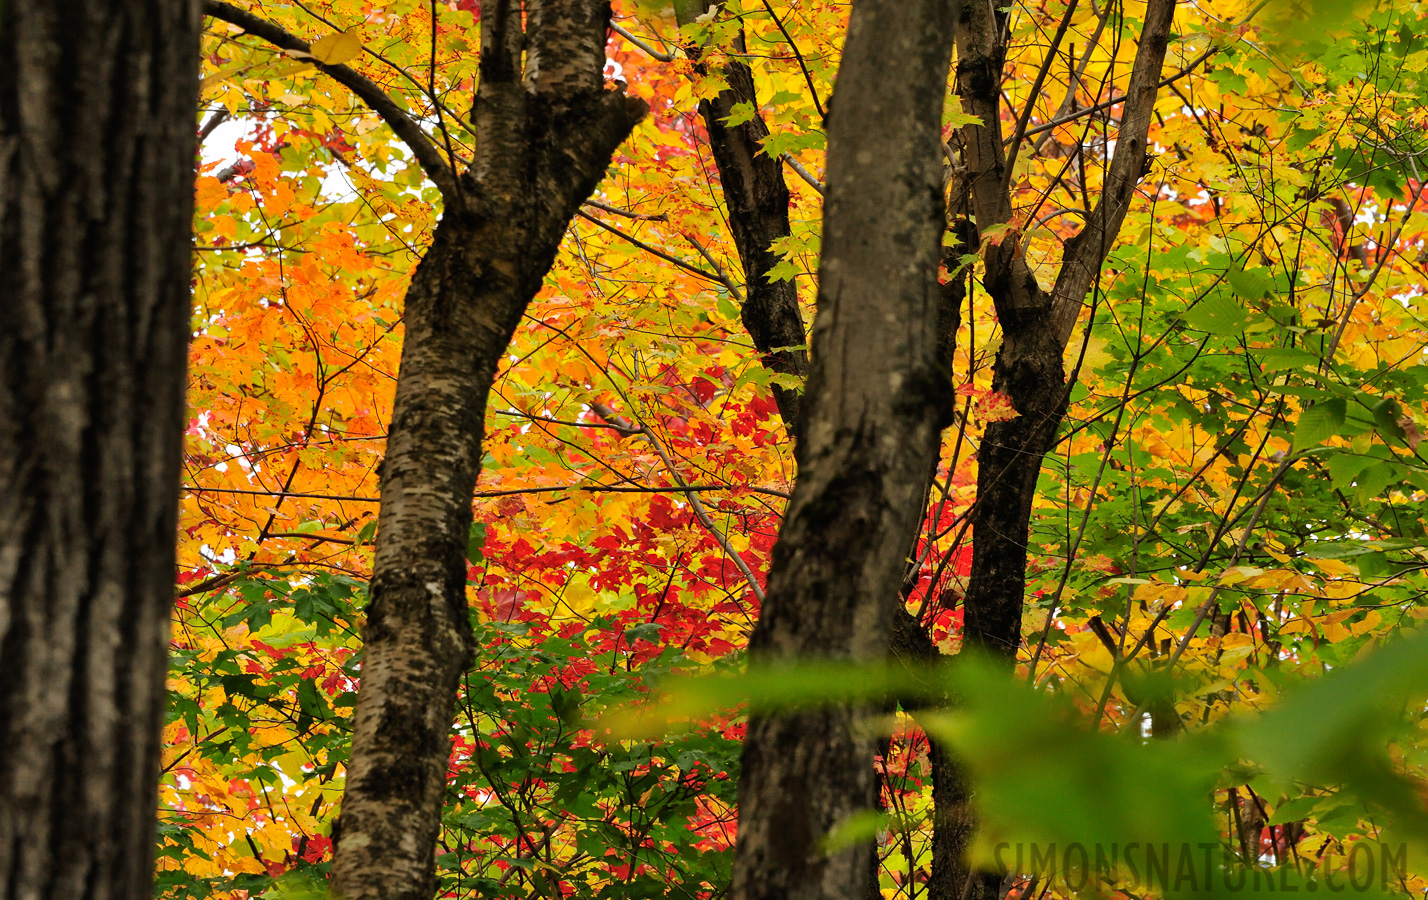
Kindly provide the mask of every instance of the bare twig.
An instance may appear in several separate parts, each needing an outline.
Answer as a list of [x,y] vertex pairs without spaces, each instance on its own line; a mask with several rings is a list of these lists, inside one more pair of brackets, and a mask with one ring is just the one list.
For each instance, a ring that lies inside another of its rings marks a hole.
[[1027,127],[1043,85],[1078,6],[1078,0],[1071,0],[1052,40],[1043,64],[1038,72],[1028,95],[1027,103],[1016,123],[1016,127],[1009,145],[1009,151],[1005,165],[1006,172],[1001,190],[1006,191],[1010,186],[1021,143],[1025,136]]
[[201,127],[198,134],[198,143],[202,145],[215,129],[230,118],[230,114],[226,108],[220,108],[211,114]]
[[813,103],[821,118],[826,120],[827,115],[821,103],[810,72],[796,43],[780,19],[774,11],[768,0],[762,0],[764,6],[776,26],[787,41],[795,57],[809,87]]
[[668,220],[667,215],[662,213],[654,214],[644,214],[622,209],[593,198],[587,198],[582,204],[634,220],[647,221],[658,221],[663,222]]
[[578,210],[576,215],[618,236],[637,247],[694,274],[701,276],[713,283],[725,286],[724,280],[717,275],[704,270],[686,261],[660,250],[609,224],[600,219]]
[[638,36],[612,21],[610,25],[611,30],[620,35],[653,58],[665,62],[674,61],[675,55],[657,50]]
[[815,177],[800,163],[790,153],[785,153],[779,158],[791,168],[806,182],[811,186],[820,194],[825,193],[825,185]]
[[704,259],[714,268],[723,283],[734,299],[742,305],[744,301],[743,295],[718,262],[701,243],[686,231],[683,235],[687,241],[693,245]]
[[[472,497],[483,498],[529,494],[572,492],[601,493],[678,493],[689,492],[744,491],[786,499],[790,496],[786,491],[768,487],[734,484],[698,484],[675,487],[656,487],[636,485],[576,485],[518,488],[475,492]],[[329,495],[281,491],[224,488],[205,488],[186,486],[182,489],[194,493],[223,493],[256,496],[371,503],[380,502],[378,497]],[[585,423],[580,423],[582,427],[601,427]]]
[[[765,598],[764,592],[753,572],[730,544],[727,537],[713,521],[704,507],[697,493],[685,487],[685,493],[696,516],[740,571],[756,598],[762,603]],[[662,460],[669,475],[684,488],[684,483],[663,445],[646,423],[640,427],[640,433],[647,438]]]

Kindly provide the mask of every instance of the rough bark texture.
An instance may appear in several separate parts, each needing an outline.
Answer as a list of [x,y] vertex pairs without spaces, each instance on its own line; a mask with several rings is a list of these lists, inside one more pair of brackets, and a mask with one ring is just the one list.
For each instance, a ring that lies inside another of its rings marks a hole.
[[[829,170],[814,361],[800,413],[799,477],[773,556],[767,595],[751,644],[751,666],[809,659],[875,660],[887,655],[906,548],[920,522],[922,487],[951,407],[950,380],[937,364],[938,264],[943,218],[938,130],[951,49],[952,7],[937,1],[858,0],[853,9],[829,129]],[[839,821],[876,805],[873,734],[858,727],[860,711],[846,706],[782,716],[752,716],[744,747],[732,894],[733,898],[862,898],[875,847],[865,841],[829,856],[819,842]]]
[[[730,127],[726,122],[736,104],[747,103],[759,109],[752,71],[747,64],[735,58],[722,70],[729,87],[712,99],[701,101],[700,106],[726,203],[730,228],[745,273],[745,296],[741,312],[741,320],[770,371],[805,378],[808,373],[808,352],[801,349],[807,341],[795,283],[790,280],[771,281],[768,274],[780,261],[772,243],[790,235],[789,192],[779,161],[765,153],[762,146],[770,131],[757,111],[748,121]],[[773,394],[786,428],[794,432],[799,410],[800,390],[775,384]],[[682,26],[715,5],[701,1],[675,6]],[[735,52],[745,50],[742,34],[736,40]]]
[[[1146,164],[1146,143],[1176,0],[1150,0],[1104,189],[1082,232],[1068,242],[1054,287],[1043,291],[1023,258],[1019,234],[1009,233],[986,248],[984,286],[991,296],[1004,337],[994,365],[993,388],[1009,396],[1019,416],[988,426],[979,450],[978,500],[973,515],[973,559],[964,606],[964,646],[1013,664],[1020,645],[1031,509],[1044,456],[1053,446],[1070,397],[1062,360],[1081,308],[1123,220]],[[957,84],[964,111],[977,116],[981,124],[964,126],[960,138],[976,225],[981,232],[1011,220],[1012,206],[1007,187],[1007,159],[1000,127],[1007,11],[986,3],[963,5],[957,28]],[[973,828],[967,784],[954,759],[934,747],[932,763],[936,809],[930,900],[997,900],[1003,881],[997,873],[968,873],[963,859]]]
[[425,900],[434,894],[434,851],[445,793],[450,724],[460,675],[473,658],[465,591],[466,553],[473,489],[479,474],[486,400],[500,360],[525,309],[540,288],[571,217],[602,178],[614,152],[646,110],[642,102],[603,87],[604,45],[610,5],[600,0],[493,0],[483,4],[480,84],[473,115],[480,155],[445,196],[446,210],[406,297],[404,345],[381,480],[381,505],[366,627],[362,682],[354,716],[354,736],[339,827],[332,886],[344,900]]
[[[1023,257],[1017,235],[1011,233],[985,251],[985,282],[1003,330],[1003,342],[994,365],[993,388],[1009,396],[1019,416],[987,427],[979,454],[978,500],[973,525],[973,558],[965,604],[965,643],[1012,662],[1020,644],[1030,510],[1043,458],[1053,444],[1069,398],[1062,359],[1080,310],[1124,218],[1146,162],[1146,143],[1176,0],[1151,0],[1140,39],[1115,148],[1101,196],[1082,231],[1068,242],[1053,290],[1045,291],[1038,284]],[[986,124],[964,126],[962,137],[977,225],[981,232],[1010,220],[1011,202],[1006,186],[1000,107],[1006,13],[984,4],[965,4],[958,30],[958,90],[965,110]]]
[[0,536],[0,899],[103,898],[146,900],[150,895],[184,416],[185,357],[190,324],[190,248],[199,36],[198,6],[191,0],[88,1],[69,4],[11,0],[0,6]]

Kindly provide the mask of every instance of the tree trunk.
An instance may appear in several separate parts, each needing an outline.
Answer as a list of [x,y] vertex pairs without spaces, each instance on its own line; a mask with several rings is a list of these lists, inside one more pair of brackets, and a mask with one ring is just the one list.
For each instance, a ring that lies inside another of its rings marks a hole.
[[[792,280],[770,280],[769,274],[779,261],[772,243],[790,235],[789,193],[780,162],[763,151],[763,143],[770,133],[761,115],[752,72],[748,65],[736,59],[725,65],[723,73],[729,87],[715,97],[699,102],[726,203],[731,232],[745,272],[745,294],[740,318],[766,365],[774,373],[806,377],[808,373],[808,352],[800,348],[807,342],[795,284]],[[791,434],[796,430],[800,399],[799,389],[775,384],[772,393],[786,427]],[[681,26],[717,5],[718,0],[697,0],[675,5]],[[752,104],[756,114],[737,126],[725,122],[739,103]],[[734,42],[736,51],[744,51],[742,31]]]
[[191,229],[199,48],[199,7],[191,0],[58,3],[11,0],[0,8],[0,312],[0,843],[0,899],[101,898],[144,900],[150,897],[184,422],[185,357],[190,326]]
[[472,494],[480,470],[486,398],[511,336],[542,283],[572,216],[604,175],[613,153],[646,110],[642,102],[602,88],[609,3],[598,0],[493,0],[482,5],[480,84],[473,115],[480,155],[445,198],[447,209],[407,294],[403,351],[381,480],[381,506],[353,742],[338,830],[333,886],[343,900],[426,900],[435,892],[434,857],[446,787],[450,726],[459,678],[474,655],[464,586]]
[[[965,642],[1012,664],[1020,645],[1031,508],[1043,459],[1053,445],[1070,397],[1062,360],[1083,301],[1094,282],[1127,211],[1146,162],[1146,143],[1176,0],[1150,0],[1139,42],[1114,153],[1105,178],[1105,187],[1082,232],[1068,242],[1053,290],[1043,291],[1028,267],[1016,234],[1009,234],[986,249],[984,282],[1003,330],[1003,341],[993,368],[993,389],[1009,396],[1018,416],[988,426],[979,452],[978,497],[973,523],[973,557],[965,606]],[[1000,123],[1000,102],[1006,13],[980,4],[965,4],[958,31],[958,89],[965,109],[984,123],[965,126],[961,135],[979,230],[1010,221],[1011,207]]]
[[[952,5],[935,1],[858,0],[853,9],[829,131],[829,176],[813,366],[800,412],[799,476],[773,556],[766,600],[751,643],[751,666],[763,666],[819,658],[868,662],[886,657],[907,547],[922,519],[918,501],[951,406],[950,381],[937,365],[938,265],[943,216],[938,132],[952,40]],[[838,823],[875,806],[874,736],[857,726],[864,709],[841,706],[787,715],[752,715],[744,747],[732,895],[737,900],[772,898],[859,898],[863,896],[875,848],[866,840],[829,855],[820,842]]]
[[[1004,335],[993,369],[993,389],[1009,396],[1018,416],[987,426],[978,455],[978,494],[973,514],[973,558],[964,605],[964,645],[1013,667],[1020,646],[1031,510],[1043,459],[1053,446],[1070,397],[1062,360],[1082,305],[1117,234],[1146,163],[1146,145],[1176,0],[1149,0],[1105,188],[1081,233],[1068,241],[1054,287],[1043,291],[1028,267],[1015,232],[986,247],[984,280]],[[957,80],[964,110],[980,120],[963,128],[959,136],[978,230],[1010,222],[1012,209],[1000,121],[1007,12],[990,5],[964,3],[957,27]],[[954,759],[934,748],[932,759],[936,813],[930,900],[997,900],[1003,877],[995,872],[969,872],[963,859],[973,831],[969,788]]]

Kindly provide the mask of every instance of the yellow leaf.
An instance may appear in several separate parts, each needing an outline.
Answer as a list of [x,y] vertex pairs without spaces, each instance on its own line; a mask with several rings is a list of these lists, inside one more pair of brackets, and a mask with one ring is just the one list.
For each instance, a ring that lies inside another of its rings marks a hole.
[[302,60],[298,60],[278,67],[272,70],[271,74],[275,77],[282,77],[304,71],[313,68],[313,63]]
[[1324,623],[1320,625],[1320,630],[1325,639],[1333,643],[1337,643],[1345,640],[1352,636],[1348,628],[1340,624],[1334,623]]
[[222,68],[204,77],[201,82],[200,87],[201,92],[248,68],[249,64],[245,62],[240,62]]
[[1333,575],[1352,575],[1357,574],[1357,569],[1339,560],[1333,559],[1326,559],[1310,558],[1307,561],[1312,563],[1325,573]]
[[1221,656],[1220,660],[1222,664],[1231,663],[1247,658],[1254,650],[1253,639],[1248,635],[1236,631],[1225,635],[1221,643]]
[[1363,620],[1350,626],[1351,633],[1357,636],[1361,635],[1376,628],[1382,624],[1382,618],[1379,612],[1375,610],[1370,610],[1365,616]]
[[1220,585],[1231,585],[1239,583],[1247,579],[1264,575],[1264,570],[1255,567],[1241,566],[1236,566],[1225,570],[1219,579]]
[[356,35],[346,32],[338,32],[320,39],[311,45],[309,52],[315,60],[326,65],[340,65],[360,55],[362,48],[361,42]]

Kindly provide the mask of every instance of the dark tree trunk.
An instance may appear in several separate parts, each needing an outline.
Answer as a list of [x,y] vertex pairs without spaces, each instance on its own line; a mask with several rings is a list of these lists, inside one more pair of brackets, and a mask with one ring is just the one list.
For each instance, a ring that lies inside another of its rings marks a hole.
[[[789,192],[779,162],[761,151],[769,132],[760,114],[736,127],[723,124],[737,103],[749,103],[759,109],[751,68],[735,59],[723,71],[730,88],[700,105],[723,190],[731,227],[746,275],[747,295],[742,318],[746,329],[771,370],[806,376],[808,358],[805,350],[770,354],[772,348],[800,345],[806,338],[793,282],[767,282],[767,274],[778,261],[771,242],[789,235]],[[934,857],[952,861],[941,866],[959,865],[972,822],[963,782],[945,746],[929,737],[935,792]],[[943,247],[943,263],[950,277],[940,288],[935,351],[939,369],[951,375],[966,281],[961,277],[951,277],[967,244],[974,244],[963,221],[957,246]],[[894,606],[893,653],[909,662],[918,673],[941,656],[922,627],[898,602]],[[800,398],[798,392],[777,387],[774,392],[788,435],[796,436]],[[877,854],[869,854],[865,898],[880,897]],[[682,25],[711,8],[707,0],[675,5]],[[926,507],[938,463],[934,456],[923,493],[922,508]],[[915,573],[907,573],[902,580],[905,589],[916,582]],[[933,885],[950,886],[953,880],[944,878]],[[960,900],[960,891],[945,900]],[[743,50],[741,34],[736,49]]]
[[[1015,233],[986,248],[984,282],[1003,330],[1003,342],[994,365],[993,388],[1010,397],[1018,417],[988,426],[979,455],[978,498],[973,523],[973,558],[965,607],[966,643],[1012,663],[1020,643],[1031,506],[1044,457],[1053,445],[1070,396],[1062,360],[1083,303],[1119,230],[1146,162],[1146,143],[1176,0],[1150,0],[1132,72],[1114,154],[1106,175],[1105,187],[1082,232],[1068,242],[1053,290],[1042,290],[1027,264]],[[1006,13],[985,5],[965,4],[958,31],[958,88],[965,110],[986,124],[964,126],[962,141],[978,228],[983,232],[1010,221],[1011,207],[1000,123],[1000,102]]]
[[[740,318],[771,371],[805,378],[808,372],[805,329],[798,303],[796,284],[791,280],[771,280],[770,272],[780,261],[772,243],[790,235],[789,194],[779,162],[761,149],[769,131],[758,115],[732,128],[724,123],[736,103],[748,102],[758,106],[750,67],[738,61],[724,67],[730,89],[700,104],[725,195],[734,242],[742,260],[745,274],[745,295]],[[782,418],[790,427],[797,421],[800,395],[798,388],[775,384],[772,390]]]
[[0,899],[103,898],[146,900],[150,895],[184,420],[185,357],[190,327],[191,229],[199,48],[199,6],[189,0],[57,3],[11,0],[0,7],[0,539]]
[[[978,455],[978,494],[973,516],[973,558],[964,605],[964,647],[985,653],[1011,667],[1020,648],[1031,509],[1044,457],[1053,446],[1070,397],[1062,360],[1081,308],[1120,227],[1146,163],[1146,143],[1176,0],[1150,0],[1104,189],[1082,232],[1068,242],[1053,289],[1042,290],[1024,259],[1017,234],[1008,233],[986,248],[984,280],[1004,335],[994,366],[992,388],[1009,396],[1018,416],[987,427]],[[977,116],[980,123],[963,127],[960,141],[977,229],[984,233],[1011,220],[1012,205],[1007,186],[1008,164],[1001,127],[1001,90],[1005,57],[1006,12],[993,5],[966,3],[959,16],[957,81],[964,111]],[[954,759],[934,749],[932,760],[936,808],[930,900],[997,900],[1003,879],[997,873],[968,873],[963,857],[973,830],[968,787]]]
[[[347,87],[387,121],[442,193],[445,210],[406,296],[404,345],[381,475],[381,503],[364,643],[363,665],[341,813],[335,830],[334,893],[345,900],[428,900],[436,890],[434,860],[446,790],[450,727],[460,677],[475,655],[464,586],[473,490],[480,472],[487,395],[516,326],[541,286],[572,217],[601,180],[616,150],[647,110],[644,102],[603,86],[609,0],[490,0],[482,6],[479,89],[472,113],[478,155],[460,176],[422,129],[380,87],[349,67],[317,64],[315,68]],[[260,18],[223,2],[207,0],[206,11],[286,50],[306,51],[309,45]]]
[[[938,131],[951,49],[952,5],[935,1],[858,0],[853,9],[829,130],[829,176],[813,366],[800,412],[799,476],[773,557],[766,600],[750,646],[753,667],[817,658],[868,662],[887,656],[906,550],[920,522],[923,485],[950,410],[950,381],[937,364],[938,265],[943,219]],[[857,726],[865,710],[842,706],[790,715],[751,717],[744,748],[732,894],[733,898],[863,898],[875,847],[865,841],[828,856],[819,843],[839,822],[875,806],[874,737]]]
[[473,115],[480,155],[459,181],[407,295],[403,352],[381,481],[381,505],[360,691],[334,865],[334,890],[346,900],[425,900],[434,894],[434,856],[446,786],[450,724],[460,676],[474,656],[464,587],[472,495],[480,469],[486,398],[510,338],[548,270],[572,216],[601,180],[614,152],[646,110],[642,102],[602,87],[609,4],[598,0],[494,0],[483,5],[480,87]]
[[[745,295],[740,318],[768,368],[775,373],[807,377],[809,356],[804,348],[806,337],[795,284],[792,280],[771,281],[769,274],[779,261],[772,243],[790,235],[789,203],[790,197],[780,162],[763,151],[763,141],[770,135],[759,109],[752,71],[743,61],[731,60],[722,70],[729,87],[713,98],[701,101],[700,106],[724,194],[732,236],[745,272]],[[775,384],[773,394],[785,426],[793,433],[798,417],[800,392],[795,388]],[[681,26],[716,5],[718,0],[698,0],[676,4]],[[736,104],[752,104],[756,114],[738,126],[725,124]],[[736,51],[745,49],[742,32],[736,40]]]

